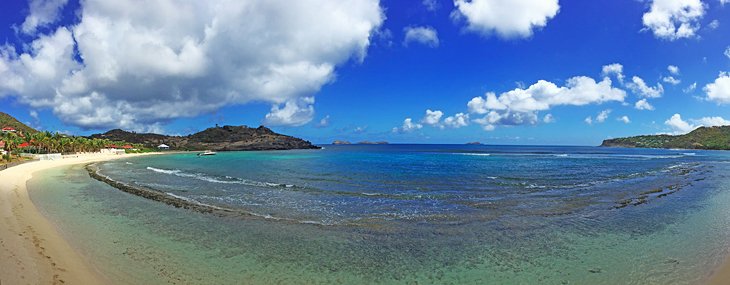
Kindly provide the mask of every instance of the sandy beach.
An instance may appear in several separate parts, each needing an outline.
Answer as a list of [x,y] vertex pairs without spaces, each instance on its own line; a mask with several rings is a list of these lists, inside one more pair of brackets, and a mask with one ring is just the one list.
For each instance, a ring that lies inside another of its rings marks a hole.
[[61,237],[54,225],[44,218],[31,201],[27,192],[26,183],[36,172],[57,167],[124,158],[148,154],[113,155],[107,154],[82,154],[67,156],[57,161],[36,161],[9,168],[0,172],[0,231],[0,284],[104,284],[108,283]]

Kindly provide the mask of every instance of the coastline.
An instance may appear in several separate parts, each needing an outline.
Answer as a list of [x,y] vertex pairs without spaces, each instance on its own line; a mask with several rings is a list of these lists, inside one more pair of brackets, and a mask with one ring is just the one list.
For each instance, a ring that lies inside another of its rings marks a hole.
[[715,271],[704,284],[707,285],[725,285],[729,283],[730,277],[730,257],[728,257]]
[[66,156],[61,160],[49,161],[36,161],[19,165],[0,171],[0,250],[0,284],[102,284],[109,283],[78,253],[69,244],[60,234],[54,225],[44,217],[32,202],[28,194],[26,183],[32,178],[34,173],[47,169],[72,165],[105,161],[153,154],[157,153],[116,155],[95,153]]

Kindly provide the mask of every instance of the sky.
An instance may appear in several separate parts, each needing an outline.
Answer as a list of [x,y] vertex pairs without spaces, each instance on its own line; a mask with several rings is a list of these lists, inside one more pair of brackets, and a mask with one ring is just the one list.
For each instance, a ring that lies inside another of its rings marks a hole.
[[277,131],[320,143],[369,140],[396,143],[462,143],[476,141],[489,144],[544,145],[598,145],[603,139],[644,134],[683,134],[701,126],[730,125],[730,4],[730,0],[457,0],[209,0],[109,1],[99,0],[4,0],[0,5],[0,109],[39,129],[84,136],[114,128],[179,135],[185,135],[218,125],[265,125]]

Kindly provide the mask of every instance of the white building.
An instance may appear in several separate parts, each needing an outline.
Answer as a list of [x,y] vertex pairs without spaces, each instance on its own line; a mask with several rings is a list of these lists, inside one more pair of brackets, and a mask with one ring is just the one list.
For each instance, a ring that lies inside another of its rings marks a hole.
[[161,150],[169,150],[170,148],[169,146],[165,144],[162,144],[157,147],[157,148]]

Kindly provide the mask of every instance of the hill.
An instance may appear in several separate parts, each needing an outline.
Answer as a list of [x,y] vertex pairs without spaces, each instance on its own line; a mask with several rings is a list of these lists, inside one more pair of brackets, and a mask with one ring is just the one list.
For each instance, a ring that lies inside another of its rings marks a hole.
[[170,136],[148,133],[139,133],[129,132],[118,129],[112,130],[102,134],[96,134],[89,137],[96,138],[107,139],[115,141],[124,141],[136,144],[142,144],[148,147],[155,147],[161,144],[168,144],[172,149],[181,150],[204,150],[208,149],[218,151],[257,150],[314,149],[320,148],[307,141],[297,138],[276,133],[269,129],[263,126],[256,128],[250,128],[246,126],[224,126],[220,127],[209,128],[200,132],[186,136]]
[[648,148],[669,148],[692,149],[721,150],[730,150],[730,126],[722,126],[720,127],[701,127],[687,134],[674,136],[670,135],[650,135],[604,140],[601,146],[606,147]]
[[3,112],[0,112],[0,128],[11,127],[17,130],[18,131],[25,133],[37,133],[38,131],[22,123],[10,115]]

